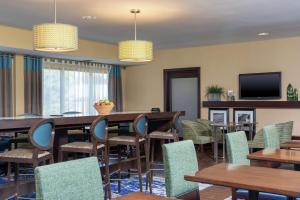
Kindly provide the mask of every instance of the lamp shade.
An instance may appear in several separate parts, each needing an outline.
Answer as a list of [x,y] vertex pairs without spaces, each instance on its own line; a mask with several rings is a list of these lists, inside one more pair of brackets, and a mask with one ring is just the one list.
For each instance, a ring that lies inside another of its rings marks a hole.
[[40,24],[36,25],[33,27],[34,37],[34,50],[42,51],[59,52],[73,51],[78,49],[78,31],[77,27],[68,24],[52,23],[43,23],[45,24]]
[[142,62],[151,61],[153,58],[153,46],[152,42],[148,41],[140,40],[126,40],[128,41],[123,41],[119,42],[119,59],[120,61],[137,62]]

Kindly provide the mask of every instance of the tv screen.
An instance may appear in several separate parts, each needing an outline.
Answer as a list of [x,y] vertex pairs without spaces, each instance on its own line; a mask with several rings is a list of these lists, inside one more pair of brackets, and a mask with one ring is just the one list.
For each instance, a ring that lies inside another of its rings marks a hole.
[[268,73],[264,73],[246,74],[240,74],[239,77],[239,91],[240,99],[280,99],[281,97],[281,72],[272,72]]

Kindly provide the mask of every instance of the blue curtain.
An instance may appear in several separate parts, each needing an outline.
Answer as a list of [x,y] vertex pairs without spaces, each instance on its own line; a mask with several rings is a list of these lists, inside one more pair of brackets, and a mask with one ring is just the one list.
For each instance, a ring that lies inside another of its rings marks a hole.
[[121,67],[119,66],[112,66],[109,73],[108,93],[108,94],[110,102],[112,100],[115,105],[115,106],[114,110],[119,112],[124,110],[123,109],[122,90],[122,82],[121,71]]
[[1,94],[0,103],[0,116],[3,117],[7,117],[12,116],[12,103],[13,105],[12,98],[12,64],[13,56],[9,54],[2,54],[0,52],[0,96]]
[[29,56],[24,56],[24,79],[25,109],[25,113],[28,113],[36,115],[42,115],[42,83],[43,85],[42,78],[42,59],[41,57]]

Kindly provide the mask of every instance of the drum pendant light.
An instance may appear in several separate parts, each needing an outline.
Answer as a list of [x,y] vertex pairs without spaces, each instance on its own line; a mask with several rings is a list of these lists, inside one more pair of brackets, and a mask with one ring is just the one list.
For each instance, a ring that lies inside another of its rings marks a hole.
[[151,41],[139,40],[135,39],[137,38],[136,29],[136,17],[140,12],[140,10],[136,9],[132,9],[130,12],[134,14],[134,29],[135,33],[134,40],[128,40],[119,42],[119,60],[121,61],[134,62],[144,62],[151,61],[153,58],[153,45]]
[[74,51],[78,49],[78,31],[77,27],[72,25],[59,23],[56,23],[56,0],[54,0],[54,23],[46,23],[35,25],[33,28],[33,32],[34,50],[40,51],[55,52],[61,52]]

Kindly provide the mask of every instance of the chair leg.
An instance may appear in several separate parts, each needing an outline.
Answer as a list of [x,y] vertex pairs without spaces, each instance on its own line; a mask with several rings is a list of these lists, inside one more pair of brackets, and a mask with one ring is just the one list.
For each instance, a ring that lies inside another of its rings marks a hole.
[[152,184],[151,177],[149,171],[150,173],[150,139],[146,139],[146,143],[145,141],[144,145],[146,160],[146,181],[147,185],[146,183],[147,186],[149,182],[149,184],[150,193],[152,193]]
[[121,191],[121,148],[119,144],[117,148],[118,148],[118,193],[122,192]]
[[53,164],[54,162],[54,158],[52,154],[51,157],[49,161],[50,164]]
[[17,163],[15,163],[15,173],[14,178],[15,176],[15,182],[19,181],[18,180],[19,172],[19,164]]
[[11,172],[11,164],[9,161],[7,164],[7,174],[8,182],[10,180]]
[[237,200],[237,197],[236,188],[232,188],[232,200]]
[[58,162],[62,162],[64,160],[63,156],[64,158],[63,154],[64,156],[64,152],[61,150],[59,150],[58,157]]
[[137,168],[139,179],[139,184],[140,192],[143,192],[142,183],[142,175],[141,164],[140,149],[140,145],[138,141],[136,144],[136,154],[137,164]]
[[106,191],[108,199],[111,199],[111,195],[110,182],[109,164],[109,148],[110,148],[108,143],[106,143],[104,153],[105,170]]

